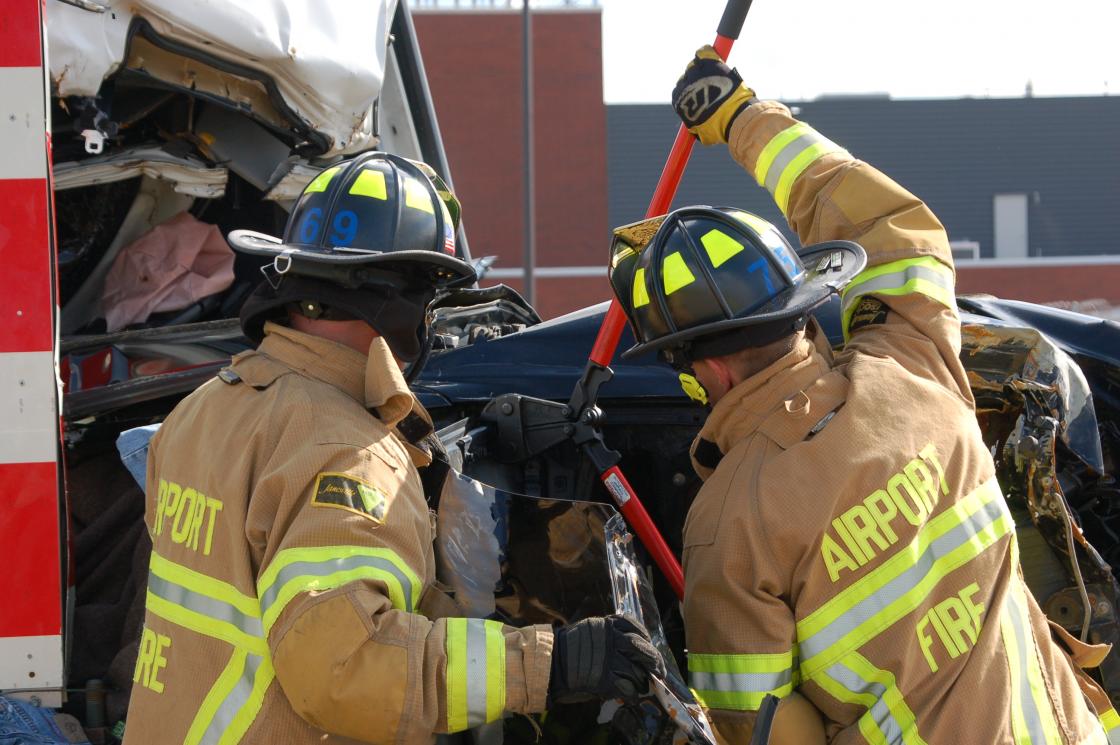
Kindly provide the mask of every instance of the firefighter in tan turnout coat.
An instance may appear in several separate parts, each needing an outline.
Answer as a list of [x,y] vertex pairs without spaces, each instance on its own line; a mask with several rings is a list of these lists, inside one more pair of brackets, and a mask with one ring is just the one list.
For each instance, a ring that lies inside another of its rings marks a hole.
[[260,347],[235,357],[231,365],[175,408],[151,443],[147,474],[147,523],[153,542],[145,620],[126,731],[128,745],[159,743],[313,743],[328,742],[425,743],[437,732],[456,732],[498,719],[508,712],[540,712],[550,702],[590,696],[633,698],[661,663],[643,631],[620,617],[592,618],[555,631],[547,626],[512,628],[494,620],[460,618],[454,601],[434,586],[433,523],[416,469],[430,460],[415,441],[432,430],[429,418],[408,390],[398,363],[419,357],[427,305],[436,287],[474,279],[472,267],[453,255],[458,202],[427,166],[377,152],[332,167],[311,181],[293,211],[284,240],[238,230],[229,237],[237,249],[271,259],[264,282],[242,308],[242,328]]
[[[1020,575],[1014,527],[975,418],[974,403],[962,363],[951,254],[942,224],[921,201],[772,102],[761,102],[709,47],[701,50],[674,90],[674,107],[702,143],[727,142],[734,158],[769,191],[806,248],[795,254],[776,228],[753,215],[728,208],[691,208],[615,231],[611,280],[640,343],[627,354],[656,350],[680,372],[686,392],[713,407],[692,450],[695,468],[705,481],[684,524],[685,616],[690,682],[726,743],[747,743],[764,695],[781,696],[773,742],[1046,744],[1120,742],[1120,721],[1105,695],[1069,658],[1098,663],[1105,650],[1087,648],[1063,632],[1060,646]],[[809,311],[839,293],[845,345],[835,357]]]

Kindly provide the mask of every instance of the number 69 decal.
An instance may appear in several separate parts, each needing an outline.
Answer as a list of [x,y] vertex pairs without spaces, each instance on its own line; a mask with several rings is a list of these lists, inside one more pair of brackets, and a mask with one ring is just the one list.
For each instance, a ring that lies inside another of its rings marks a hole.
[[[359,223],[358,216],[351,210],[342,210],[336,214],[331,224],[331,232],[328,237],[330,244],[336,246],[348,246],[356,239]],[[298,233],[300,241],[304,243],[311,243],[317,241],[322,225],[323,212],[321,208],[315,207],[309,209],[300,224]]]

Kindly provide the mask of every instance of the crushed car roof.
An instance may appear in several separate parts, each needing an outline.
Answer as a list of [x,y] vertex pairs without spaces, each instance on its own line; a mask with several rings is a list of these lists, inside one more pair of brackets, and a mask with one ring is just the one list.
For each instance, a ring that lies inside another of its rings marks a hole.
[[[129,59],[130,45],[138,29],[148,30],[158,38],[194,51],[190,56],[216,68],[235,66],[273,81],[287,114],[323,138],[324,155],[357,152],[375,145],[374,105],[384,79],[389,28],[397,0],[372,0],[362,3],[331,3],[314,0],[227,0],[221,3],[185,3],[179,0],[51,0],[48,18],[51,80],[59,96],[96,96],[104,79],[123,66],[145,66],[145,60]],[[163,68],[153,63],[144,68],[151,74],[177,86],[191,87],[206,75],[186,67]],[[231,88],[227,90],[234,104],[253,107],[255,98]]]

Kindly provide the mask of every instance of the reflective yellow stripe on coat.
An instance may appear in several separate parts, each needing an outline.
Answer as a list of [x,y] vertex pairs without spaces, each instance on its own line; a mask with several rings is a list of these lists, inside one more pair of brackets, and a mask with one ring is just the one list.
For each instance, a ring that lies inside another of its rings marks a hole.
[[809,680],[870,640],[921,605],[935,586],[950,573],[978,556],[1013,530],[1013,522],[997,482],[993,478],[927,522],[911,542],[863,578],[847,588],[797,623],[802,675]]
[[869,294],[900,296],[918,292],[949,308],[955,309],[955,278],[952,270],[933,257],[924,256],[916,258],[900,260],[872,267],[857,275],[841,293],[842,328],[845,340],[849,339],[849,324],[860,299]]
[[915,716],[903,698],[892,673],[874,666],[860,654],[853,651],[814,678],[819,685],[837,700],[865,707],[866,711],[857,722],[860,732],[871,745],[927,745],[918,732]]
[[780,698],[788,695],[800,681],[795,662],[796,653],[792,650],[784,653],[766,654],[701,654],[689,653],[687,659],[690,685],[698,701],[707,708],[741,711],[757,711],[768,693]]
[[152,551],[146,605],[148,612],[178,626],[231,644],[233,648],[230,659],[203,701],[191,724],[184,742],[188,745],[234,745],[239,742],[259,713],[265,694],[275,675],[263,632],[257,599],[239,592],[235,587],[173,562]]
[[826,155],[833,153],[847,153],[842,148],[804,123],[798,122],[774,136],[763,149],[756,163],[754,175],[758,183],[770,192],[782,213],[788,217],[788,205],[791,191],[796,180],[809,166]]
[[1100,720],[1107,736],[1108,745],[1120,745],[1120,718],[1115,709],[1110,708],[1100,715]]
[[369,580],[383,582],[394,609],[414,612],[418,604],[422,583],[419,578],[395,552],[389,549],[354,546],[329,546],[321,547],[284,549],[278,553],[258,581],[258,593],[265,637],[289,602],[303,592],[330,590],[354,581]]
[[457,732],[499,719],[505,709],[505,689],[506,671],[505,644],[501,622],[480,619],[448,618],[446,622],[446,658],[447,732]]
[[[1027,610],[1027,602],[1022,584],[1012,576],[1000,618],[1000,629],[1008,662],[1011,686],[1011,724],[1016,745],[1062,745],[1063,740],[1058,730],[1048,691],[1044,681]],[[1019,561],[1017,543],[1013,539],[1011,550],[1011,566],[1017,566]]]

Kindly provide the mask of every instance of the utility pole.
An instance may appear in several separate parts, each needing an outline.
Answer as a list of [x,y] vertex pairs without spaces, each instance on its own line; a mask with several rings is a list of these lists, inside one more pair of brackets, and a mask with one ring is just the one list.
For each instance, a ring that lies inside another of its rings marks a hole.
[[532,306],[535,299],[535,285],[534,274],[536,253],[535,248],[535,217],[533,123],[533,55],[531,13],[530,0],[523,0],[522,19],[523,47],[523,111],[524,173],[523,177],[524,219],[523,270],[524,297]]

